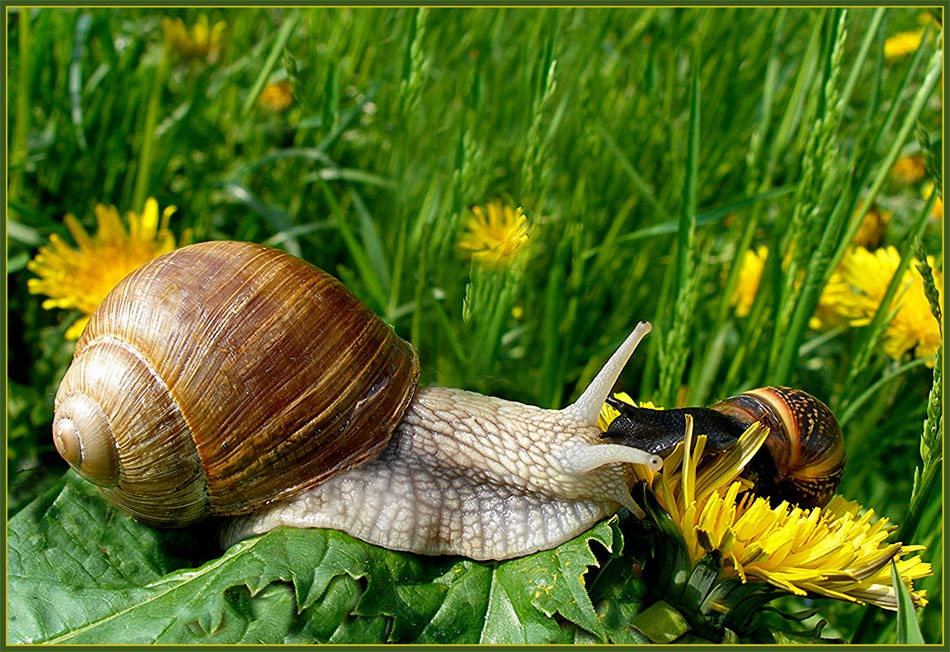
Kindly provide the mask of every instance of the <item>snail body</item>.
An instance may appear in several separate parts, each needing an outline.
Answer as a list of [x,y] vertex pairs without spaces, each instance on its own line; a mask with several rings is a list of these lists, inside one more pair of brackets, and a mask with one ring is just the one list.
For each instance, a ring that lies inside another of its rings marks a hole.
[[561,411],[543,409],[456,389],[432,387],[419,389],[382,456],[344,472],[282,504],[252,516],[235,519],[222,536],[229,543],[280,526],[336,528],[383,547],[429,554],[458,554],[477,559],[503,559],[549,548],[580,534],[623,505],[642,514],[630,497],[631,478],[627,464],[618,464],[609,452],[606,457],[597,456],[599,431]]
[[137,518],[162,526],[184,526],[211,515],[236,517],[224,537],[230,542],[281,525],[336,528],[383,547],[429,554],[459,554],[478,559],[504,559],[559,545],[623,506],[642,516],[630,493],[633,463],[659,469],[662,458],[629,445],[604,441],[596,424],[601,405],[624,365],[651,326],[641,321],[574,404],[560,410],[548,410],[461,390],[417,387],[419,365],[415,352],[332,276],[288,254],[254,244],[218,241],[187,246],[156,259],[127,276],[103,301],[79,340],[74,359],[57,393],[53,432],[57,450],[80,475],[99,485],[106,498]]

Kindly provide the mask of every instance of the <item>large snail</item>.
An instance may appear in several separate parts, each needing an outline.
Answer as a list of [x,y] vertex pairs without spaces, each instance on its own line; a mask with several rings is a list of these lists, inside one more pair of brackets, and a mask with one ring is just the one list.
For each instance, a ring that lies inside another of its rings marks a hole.
[[286,253],[254,244],[219,241],[186,246],[142,266],[116,286],[88,323],[57,395],[53,434],[58,451],[80,475],[100,486],[106,498],[139,519],[163,526],[184,526],[210,515],[236,515],[225,535],[229,542],[282,525],[335,528],[387,548],[430,554],[458,554],[477,559],[504,559],[554,547],[624,506],[642,516],[630,493],[633,463],[659,469],[663,459],[630,441],[618,443],[603,439],[595,423],[601,407],[624,365],[651,326],[641,321],[574,404],[560,410],[549,410],[456,389],[416,386],[420,368],[414,350],[330,275]]

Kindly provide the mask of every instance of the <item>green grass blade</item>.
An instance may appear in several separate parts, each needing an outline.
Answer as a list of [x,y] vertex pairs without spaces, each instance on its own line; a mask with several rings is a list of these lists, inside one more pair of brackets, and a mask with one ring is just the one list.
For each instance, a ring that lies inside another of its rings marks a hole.
[[137,162],[136,177],[132,201],[132,210],[141,211],[150,192],[153,157],[153,151],[163,88],[167,77],[170,63],[167,51],[163,52],[152,78],[152,85],[147,105],[145,119],[140,131],[142,139]]
[[246,97],[240,113],[242,118],[246,118],[257,101],[266,82],[291,36],[300,18],[300,13],[291,10],[283,19],[283,23],[272,45],[267,58],[260,70],[251,88]]
[[943,57],[941,51],[936,51],[931,59],[927,74],[914,98],[910,108],[904,116],[904,120],[886,155],[881,160],[878,170],[871,184],[870,188],[864,196],[864,208],[854,216],[848,231],[842,239],[835,257],[835,263],[841,260],[848,245],[852,240],[867,212],[875,201],[917,120],[921,112],[941,77]]
[[875,9],[870,23],[866,29],[860,46],[857,54],[854,60],[851,64],[851,71],[844,85],[841,95],[841,102],[847,107],[862,69],[865,61],[872,45],[875,40],[886,10],[883,6]]
[[323,190],[325,198],[330,207],[330,211],[337,229],[343,239],[361,280],[368,292],[367,300],[373,304],[380,313],[387,304],[388,294],[382,283],[382,279],[377,275],[375,267],[371,258],[363,244],[355,235],[349,217],[344,211],[342,206],[334,191],[327,182],[320,180],[319,183]]
[[933,383],[929,394],[927,408],[927,417],[924,422],[919,449],[923,468],[916,469],[908,513],[902,525],[901,536],[908,541],[915,535],[924,511],[935,496],[934,492],[943,470],[943,403],[942,366],[943,348],[940,344],[937,351],[933,375]]
[[650,205],[656,218],[665,220],[669,218],[670,213],[659,201],[650,187],[627,156],[621,149],[615,140],[601,123],[597,127],[600,135],[607,147],[616,158],[622,169],[626,173],[637,190]]
[[[731,214],[759,203],[780,198],[792,194],[796,191],[796,185],[791,185],[750,196],[730,201],[718,207],[700,212],[696,216],[695,223],[697,227],[703,227],[715,224]],[[618,235],[613,245],[627,245],[636,241],[678,233],[680,226],[680,219],[672,219],[660,223],[636,229],[622,235]],[[584,251],[584,256],[588,257],[599,254],[606,245],[600,245]]]
[[819,15],[814,24],[808,45],[802,57],[795,84],[778,128],[769,148],[771,155],[767,164],[766,173],[767,178],[771,177],[781,155],[788,150],[796,128],[802,122],[808,93],[811,88],[821,48],[821,41],[822,21]]
[[891,560],[891,576],[897,599],[896,630],[897,644],[905,644],[916,645],[925,643],[918,621],[912,599],[898,572],[896,563]]
[[9,191],[11,197],[18,199],[23,185],[23,179],[28,153],[28,140],[31,128],[31,113],[32,35],[31,16],[33,9],[21,6],[18,11],[18,71],[16,84],[15,114],[13,118],[13,132],[10,152],[11,156],[9,175]]
[[691,329],[697,290],[697,257],[695,249],[696,213],[696,192],[699,165],[700,103],[699,71],[700,59],[697,49],[694,59],[691,85],[685,182],[679,220],[674,273],[675,283],[672,324],[664,343],[660,372],[659,397],[661,404],[671,406],[676,404],[676,398],[689,355],[688,337]]

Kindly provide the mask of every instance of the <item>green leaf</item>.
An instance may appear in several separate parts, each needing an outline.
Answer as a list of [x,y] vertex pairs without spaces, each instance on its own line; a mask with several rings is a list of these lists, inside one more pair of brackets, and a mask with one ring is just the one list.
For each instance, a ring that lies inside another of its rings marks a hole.
[[615,518],[556,548],[506,562],[479,562],[453,557],[429,557],[381,549],[336,531],[281,528],[231,547],[222,555],[195,567],[197,561],[218,554],[201,541],[215,540],[213,525],[177,531],[159,530],[137,522],[113,510],[90,485],[71,472],[11,519],[9,545],[10,641],[20,643],[246,643],[333,642],[521,643],[570,642],[579,636],[606,641],[606,632],[584,587],[588,568],[600,565],[591,548],[592,540],[608,551],[622,546]]
[[[617,519],[612,519],[608,522],[599,524],[585,534],[554,549],[500,563],[494,571],[493,586],[489,609],[499,616],[498,624],[503,626],[501,630],[493,629],[483,642],[517,641],[526,643],[537,642],[536,636],[547,637],[552,642],[558,638],[555,622],[549,617],[559,614],[567,620],[604,639],[605,633],[586,591],[584,578],[588,567],[599,565],[589,546],[589,541],[598,541],[608,552],[612,548]],[[545,633],[531,631],[540,624],[533,615],[539,610],[550,618],[541,622]]]
[[607,561],[599,571],[589,593],[594,601],[596,609],[610,642],[622,644],[640,644],[650,642],[647,638],[631,627],[631,623],[648,599],[647,585],[642,576],[642,569],[638,563],[633,563],[629,554],[616,556]]
[[656,602],[637,616],[633,622],[634,626],[654,643],[668,643],[673,641],[689,631],[690,627],[681,613],[664,601],[660,600]]

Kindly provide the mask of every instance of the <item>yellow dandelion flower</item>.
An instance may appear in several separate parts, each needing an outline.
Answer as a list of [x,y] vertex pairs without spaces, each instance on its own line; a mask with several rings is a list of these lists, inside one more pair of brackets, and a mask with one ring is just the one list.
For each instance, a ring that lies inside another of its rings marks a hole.
[[170,51],[175,52],[180,58],[186,61],[195,61],[202,60],[213,64],[217,59],[221,50],[226,22],[220,21],[210,27],[208,18],[205,14],[201,14],[189,30],[180,18],[163,18],[162,23],[166,47]]
[[931,566],[915,554],[924,548],[886,541],[892,530],[886,518],[876,518],[872,511],[836,495],[826,507],[802,509],[783,502],[773,508],[768,498],[754,495],[740,473],[766,439],[768,430],[756,423],[746,430],[734,446],[714,456],[704,457],[706,436],[694,437],[691,418],[687,418],[684,439],[665,460],[662,471],[647,479],[660,506],[672,519],[693,567],[711,552],[719,552],[722,560],[721,580],[739,580],[743,583],[759,582],[798,595],[822,596],[895,610],[898,604],[890,577],[890,561],[895,560],[900,575],[918,607],[926,605],[926,591],[914,591],[913,582],[931,574]]
[[280,112],[289,108],[293,101],[293,96],[290,83],[285,80],[278,82],[267,84],[262,91],[258,99],[260,105],[274,112]]
[[[895,247],[890,246],[871,251],[863,247],[855,247],[849,250],[842,262],[832,275],[819,300],[819,305],[843,318],[853,327],[866,326],[877,311],[900,262],[900,255]],[[899,359],[909,352],[919,358],[931,358],[941,340],[940,326],[931,314],[920,274],[910,267],[905,272],[892,306],[893,316],[885,332],[882,344],[884,352],[892,358]],[[939,304],[943,305],[943,280],[941,271],[934,269],[934,275],[939,295]]]
[[[923,26],[931,24],[938,28],[942,27],[940,21],[936,15],[930,11],[925,10],[918,13],[917,23]],[[940,11],[935,9],[934,11]]]
[[890,171],[890,175],[897,180],[907,185],[912,185],[922,180],[926,172],[924,164],[923,157],[920,153],[909,155],[901,155],[895,162]]
[[889,60],[897,59],[913,53],[918,49],[922,41],[923,33],[923,29],[918,30],[902,32],[890,37],[885,40],[884,51],[885,58]]
[[748,315],[757,293],[768,252],[768,247],[760,246],[753,250],[744,252],[742,265],[737,285],[734,291],[731,304],[735,306],[736,317],[743,317]]
[[[823,290],[814,314],[808,323],[813,330],[826,330],[843,324],[847,324],[859,314],[863,315],[870,303],[861,310],[857,310],[853,305],[852,287],[842,281],[840,274],[834,272]],[[862,222],[852,240],[852,244],[867,249],[875,249],[881,245],[892,216],[891,211],[881,211],[876,205],[872,205],[865,214]],[[860,199],[855,210],[855,214],[862,211],[864,202]]]
[[[41,305],[46,309],[77,309],[84,315],[70,327],[66,334],[66,339],[77,339],[100,302],[123,277],[144,263],[176,248],[175,238],[168,228],[168,222],[176,207],[167,207],[159,217],[158,202],[153,198],[148,198],[141,216],[129,211],[127,230],[114,206],[97,205],[95,209],[98,231],[91,237],[71,213],[64,218],[65,224],[79,248],[72,247],[56,234],[51,235],[50,240],[26,266],[39,277],[27,280],[29,292],[49,296]],[[189,239],[186,232],[182,240]]]
[[510,265],[514,262],[519,252],[523,251],[528,240],[528,224],[522,208],[515,209],[503,204],[499,201],[489,203],[486,207],[476,206],[471,209],[471,215],[465,224],[465,231],[458,240],[457,246],[460,251],[468,253],[473,260],[488,267],[500,267]]

